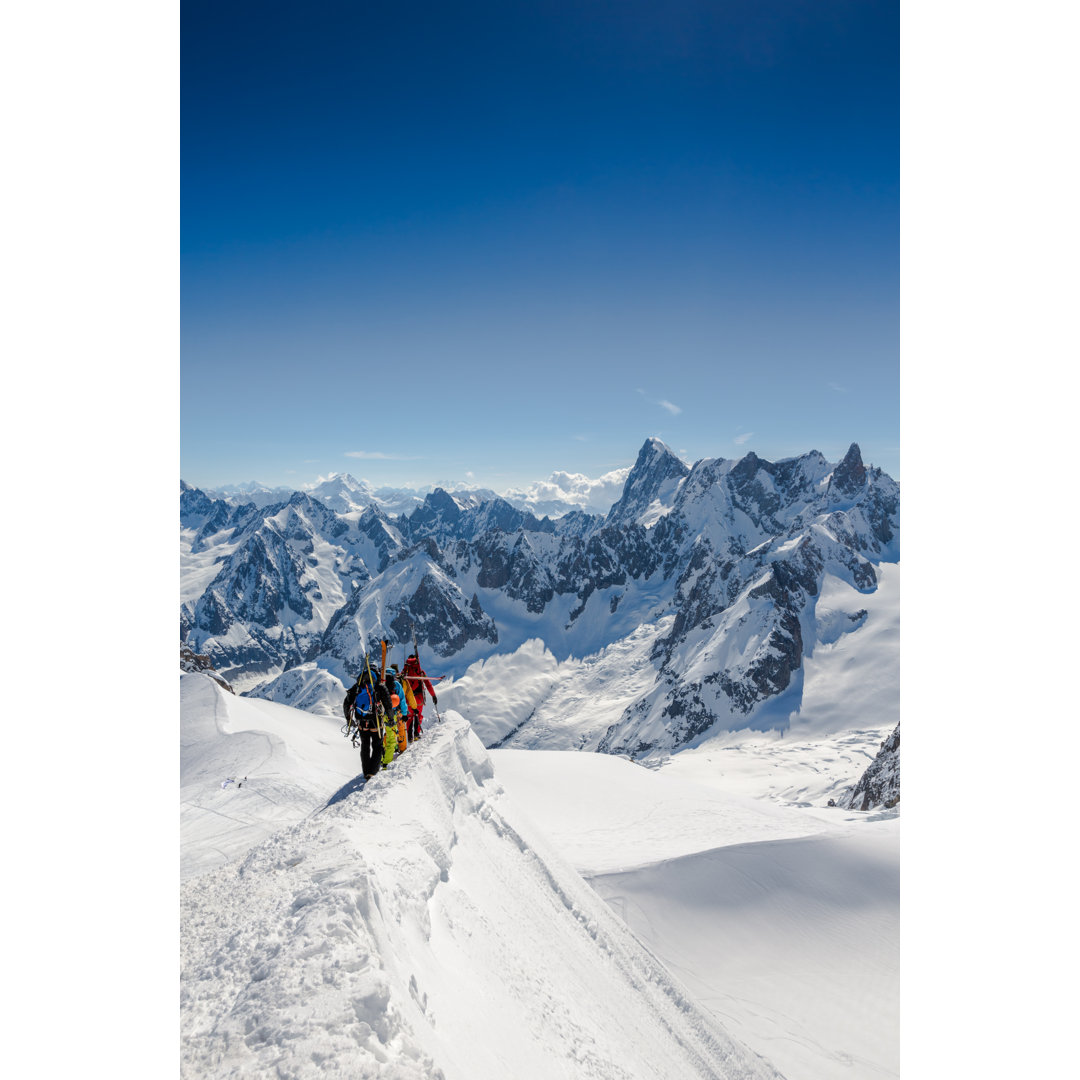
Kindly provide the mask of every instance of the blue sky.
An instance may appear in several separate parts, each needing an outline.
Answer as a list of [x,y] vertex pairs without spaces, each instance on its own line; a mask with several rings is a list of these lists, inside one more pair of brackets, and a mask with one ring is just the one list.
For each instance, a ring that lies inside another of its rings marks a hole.
[[499,490],[565,469],[594,475],[632,462],[644,438],[655,434],[689,459],[755,452],[774,459],[816,448],[833,458],[857,440],[867,459],[899,477],[899,7],[873,0],[749,0],[738,2],[552,0],[528,3],[186,3],[181,8],[181,476],[203,486],[251,479],[297,485],[340,470],[388,484],[472,481]]

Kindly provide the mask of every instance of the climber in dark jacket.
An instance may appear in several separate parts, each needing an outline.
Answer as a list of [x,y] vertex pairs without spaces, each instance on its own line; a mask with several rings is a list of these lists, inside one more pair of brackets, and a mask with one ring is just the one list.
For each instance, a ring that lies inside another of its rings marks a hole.
[[[359,734],[362,770],[365,779],[370,779],[379,772],[384,754],[384,737],[391,710],[390,698],[384,685],[377,682],[373,690],[366,669],[358,679],[359,688],[355,700],[355,716]],[[382,707],[382,719],[377,715],[376,704]]]

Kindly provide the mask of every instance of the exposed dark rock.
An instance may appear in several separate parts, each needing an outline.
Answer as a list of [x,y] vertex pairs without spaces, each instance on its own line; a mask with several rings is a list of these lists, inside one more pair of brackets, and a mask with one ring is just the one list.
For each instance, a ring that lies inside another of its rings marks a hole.
[[833,490],[845,495],[853,495],[866,484],[867,472],[862,460],[860,447],[856,443],[852,443],[843,459],[836,467],[833,474],[832,483]]
[[411,641],[412,629],[431,648],[442,655],[453,655],[471,641],[482,640],[497,644],[498,636],[494,621],[483,611],[475,594],[469,605],[454,603],[462,594],[454,587],[455,595],[432,574],[426,574],[411,598],[401,606],[390,625],[398,641]]
[[194,653],[186,644],[180,644],[180,668],[183,673],[205,673],[215,680],[221,687],[231,693],[235,693],[232,686],[217,672],[209,656]]
[[878,753],[851,792],[839,800],[839,805],[847,809],[866,811],[880,807],[890,809],[898,805],[900,800],[900,763],[899,758],[900,732],[898,723],[893,733],[882,743]]

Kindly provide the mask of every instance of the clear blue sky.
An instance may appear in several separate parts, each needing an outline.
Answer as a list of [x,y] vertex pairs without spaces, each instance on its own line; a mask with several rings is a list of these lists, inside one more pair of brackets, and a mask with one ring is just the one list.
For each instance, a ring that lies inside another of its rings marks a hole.
[[258,3],[186,1],[181,8],[181,475],[200,486],[252,479],[298,485],[335,470],[390,484],[465,480],[500,489],[566,469],[594,475],[632,462],[644,438],[656,434],[684,456],[790,456],[816,447],[832,458],[858,440],[867,459],[899,477],[899,5],[871,0],[589,0]]

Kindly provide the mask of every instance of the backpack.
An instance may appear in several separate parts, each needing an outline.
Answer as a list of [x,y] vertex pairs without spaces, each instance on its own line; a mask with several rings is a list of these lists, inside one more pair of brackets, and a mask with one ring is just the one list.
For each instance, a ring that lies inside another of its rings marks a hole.
[[356,704],[357,709],[356,722],[359,729],[365,731],[381,731],[380,718],[381,706],[372,695],[370,687],[366,686],[360,692]]

